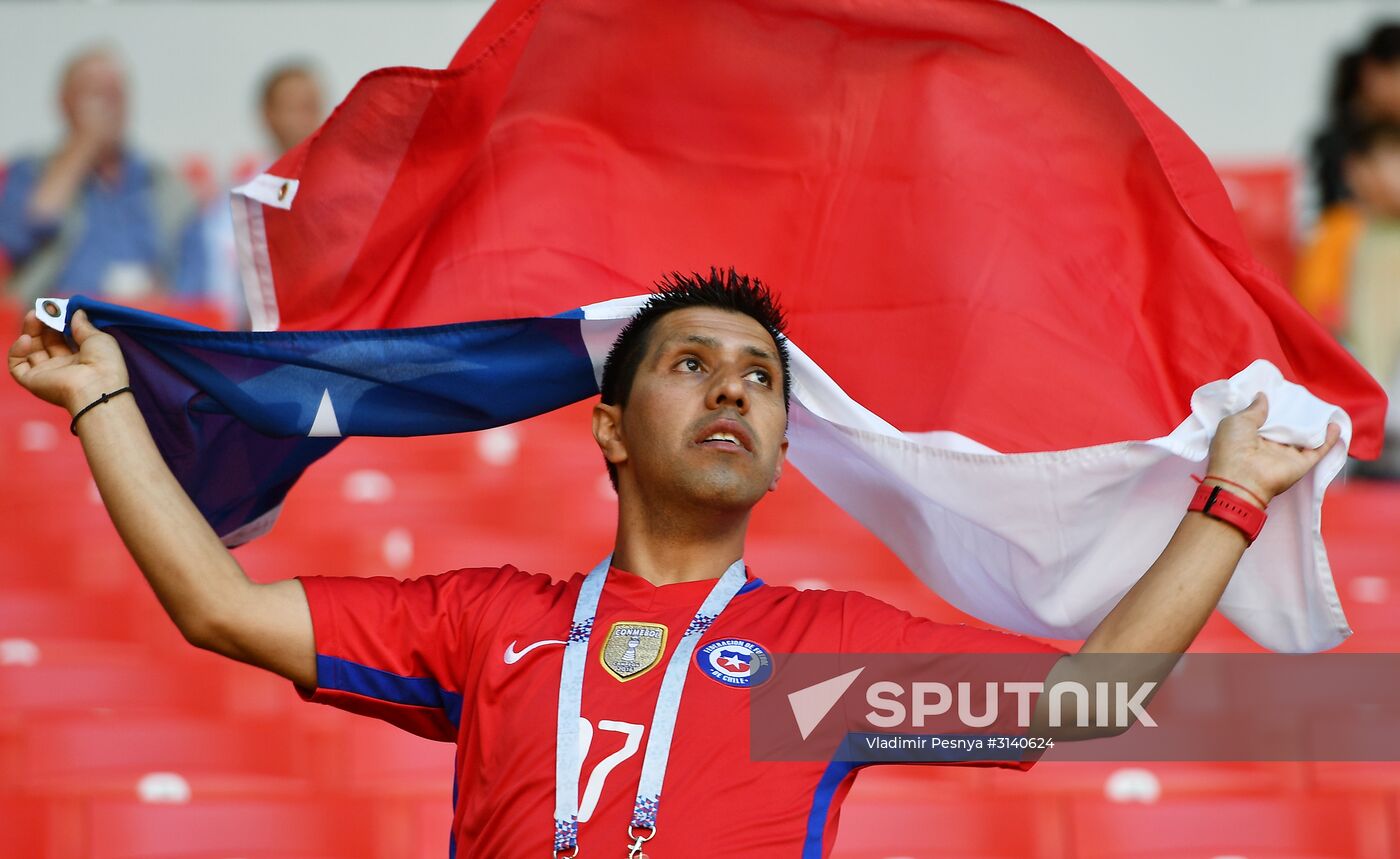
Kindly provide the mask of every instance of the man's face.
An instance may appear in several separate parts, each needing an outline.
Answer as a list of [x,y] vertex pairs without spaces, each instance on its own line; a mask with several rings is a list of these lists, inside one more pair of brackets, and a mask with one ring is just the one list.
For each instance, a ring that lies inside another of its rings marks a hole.
[[1363,101],[1373,115],[1400,120],[1400,61],[1385,63],[1366,61],[1362,67],[1361,96]]
[[1366,156],[1354,157],[1348,162],[1348,180],[1358,200],[1367,212],[1375,216],[1390,218],[1400,218],[1400,142],[1382,141]]
[[68,71],[62,84],[60,100],[65,119],[71,130],[82,130],[109,143],[114,143],[120,140],[126,121],[127,100],[126,81],[123,69],[116,59],[102,52],[95,52],[77,60]]
[[[776,486],[787,447],[781,365],[773,339],[757,321],[742,313],[700,307],[673,311],[660,318],[647,335],[643,356],[624,407],[600,405],[595,409],[595,435],[609,460],[619,467],[619,492],[635,487],[644,499],[661,493],[701,505],[730,509],[748,509]],[[600,426],[600,409],[612,417]]]
[[264,119],[269,132],[283,153],[296,145],[316,130],[322,121],[324,113],[320,88],[315,79],[305,74],[289,74],[278,81],[271,91],[264,107]]

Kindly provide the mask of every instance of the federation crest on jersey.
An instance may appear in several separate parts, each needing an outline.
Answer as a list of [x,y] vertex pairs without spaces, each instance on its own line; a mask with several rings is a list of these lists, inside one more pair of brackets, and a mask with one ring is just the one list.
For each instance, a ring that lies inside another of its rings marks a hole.
[[768,679],[772,669],[770,655],[761,645],[747,639],[727,638],[710,642],[696,652],[696,666],[710,678],[725,685],[740,688],[758,685]]
[[628,681],[644,674],[657,664],[665,650],[667,627],[661,624],[627,621],[616,621],[610,628],[602,644],[600,660],[606,671],[620,681]]

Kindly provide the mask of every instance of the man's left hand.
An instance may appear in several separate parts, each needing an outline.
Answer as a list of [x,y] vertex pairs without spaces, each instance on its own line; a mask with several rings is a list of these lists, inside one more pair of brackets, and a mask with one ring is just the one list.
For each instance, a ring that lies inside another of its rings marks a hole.
[[1223,477],[1247,487],[1265,504],[1300,480],[1339,441],[1341,430],[1337,423],[1329,423],[1324,443],[1314,449],[1273,442],[1258,434],[1269,412],[1266,394],[1260,392],[1250,406],[1221,420],[1211,445],[1207,466],[1207,474]]

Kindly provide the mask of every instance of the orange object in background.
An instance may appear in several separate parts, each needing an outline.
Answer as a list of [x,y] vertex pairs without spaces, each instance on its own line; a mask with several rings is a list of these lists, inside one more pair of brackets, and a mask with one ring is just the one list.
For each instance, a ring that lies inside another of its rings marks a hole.
[[1300,303],[1332,332],[1339,333],[1345,321],[1345,313],[1352,258],[1364,227],[1364,219],[1354,205],[1342,203],[1324,212],[1300,255],[1293,283],[1293,290]]

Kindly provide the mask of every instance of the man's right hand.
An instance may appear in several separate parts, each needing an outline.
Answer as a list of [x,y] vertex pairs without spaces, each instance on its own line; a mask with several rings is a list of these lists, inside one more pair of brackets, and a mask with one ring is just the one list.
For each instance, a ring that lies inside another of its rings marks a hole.
[[63,335],[40,322],[32,309],[24,317],[21,333],[8,352],[9,372],[19,384],[42,400],[62,407],[72,413],[106,393],[128,385],[128,372],[118,343],[114,337],[97,329],[81,310],[74,313],[70,327],[78,350],[74,351],[68,344]]
[[[191,644],[274,672],[309,690],[317,686],[314,631],[302,583],[292,578],[260,585],[251,582],[166,465],[133,398],[122,396],[84,416],[77,426],[93,479],[122,540],[176,626]],[[9,350],[9,368],[14,379],[37,397],[73,412],[128,383],[128,373],[117,339],[97,329],[80,310],[72,315],[71,328],[77,350],[72,349],[60,333],[44,326],[32,311],[25,316],[22,333]]]

